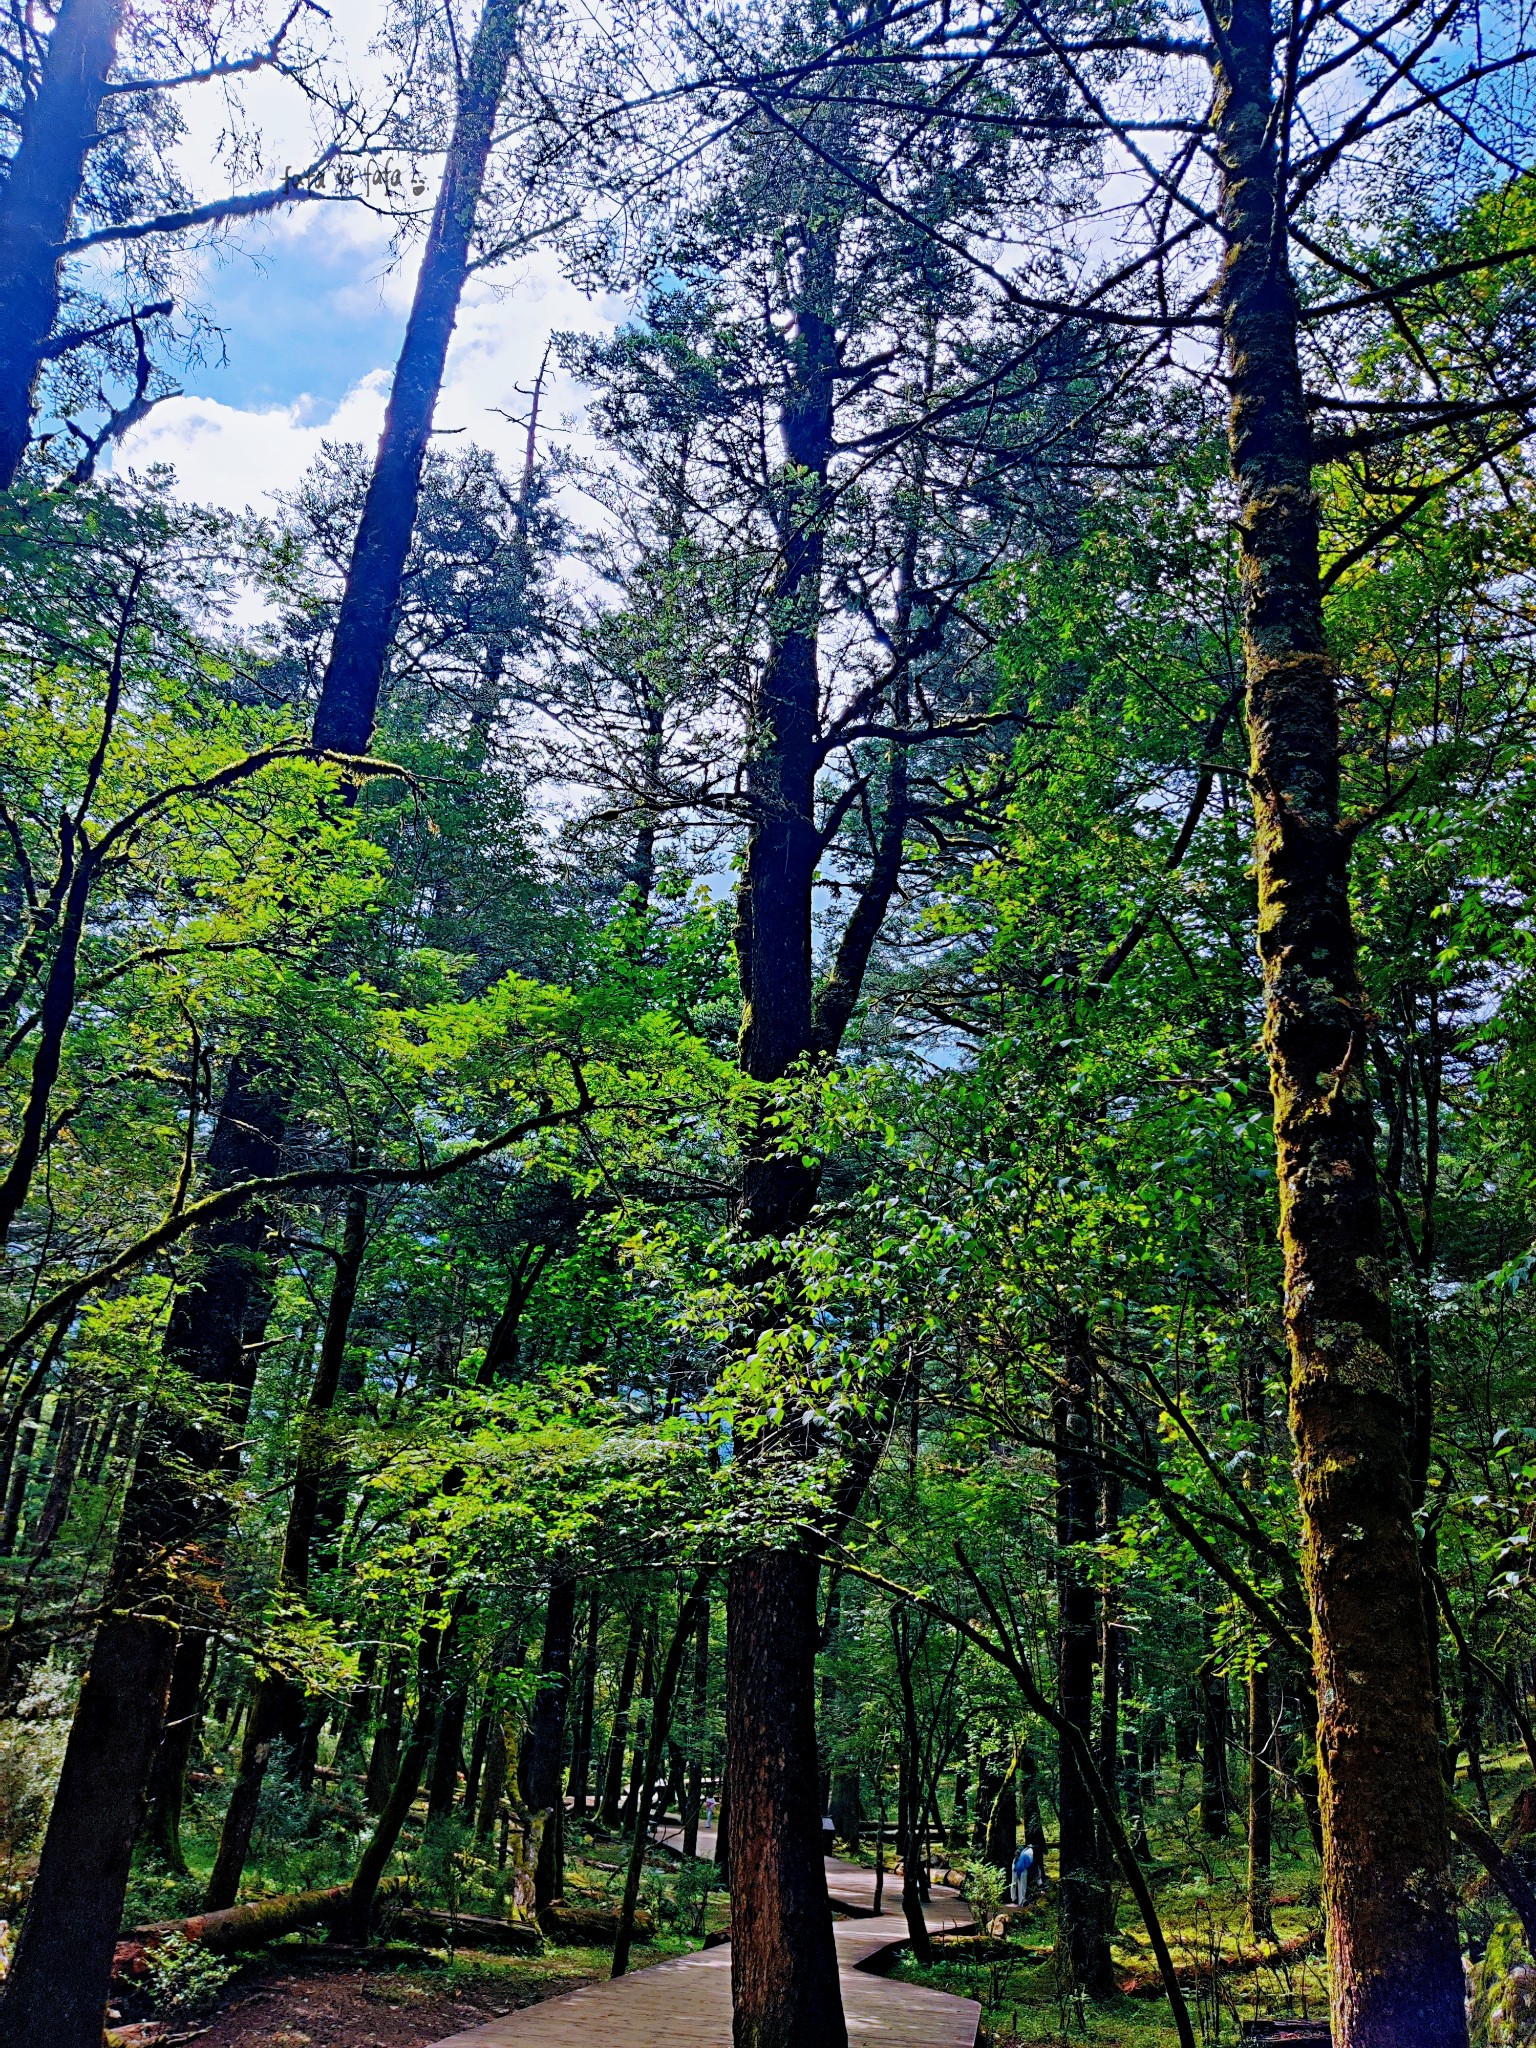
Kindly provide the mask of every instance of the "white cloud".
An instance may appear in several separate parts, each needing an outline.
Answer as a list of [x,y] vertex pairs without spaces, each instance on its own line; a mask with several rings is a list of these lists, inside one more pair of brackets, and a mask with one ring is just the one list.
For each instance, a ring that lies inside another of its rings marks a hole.
[[190,501],[239,509],[271,510],[272,493],[292,488],[328,439],[375,443],[382,423],[389,375],[382,368],[366,375],[325,418],[317,418],[315,405],[304,397],[286,406],[246,411],[202,395],[169,399],[125,439],[113,467],[143,470],[159,462],[175,467],[181,496]]
[[[241,409],[208,394],[169,399],[126,438],[112,465],[120,471],[164,462],[176,470],[180,494],[188,500],[240,509],[270,509],[272,493],[293,488],[327,439],[376,444],[394,365],[372,367],[328,413],[304,396],[279,407]],[[627,310],[618,298],[593,302],[563,278],[553,253],[535,257],[499,283],[477,282],[465,296],[436,416],[438,429],[491,447],[514,474],[524,458],[525,430],[518,423],[551,332],[564,329],[612,331]],[[540,439],[570,439],[561,422],[582,411],[582,391],[552,366],[544,391]]]

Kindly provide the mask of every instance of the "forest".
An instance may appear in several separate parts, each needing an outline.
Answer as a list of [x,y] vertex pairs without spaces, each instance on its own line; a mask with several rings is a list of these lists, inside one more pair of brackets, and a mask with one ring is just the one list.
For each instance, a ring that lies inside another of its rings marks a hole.
[[[400,2048],[727,1941],[735,2048],[847,2048],[841,1883],[895,1916],[894,1982],[975,2000],[987,2046],[1328,2041],[1349,2048],[1536,2042],[1536,27],[1522,0],[646,0],[380,0],[357,17],[304,0],[11,0],[0,34],[0,2048],[387,2042]],[[377,446],[330,438],[297,487],[237,516],[123,450],[221,344],[208,265],[261,223],[318,207],[382,220],[409,296]],[[533,258],[624,316],[554,334],[516,420],[517,462],[437,415],[465,295],[492,283],[514,310]]]

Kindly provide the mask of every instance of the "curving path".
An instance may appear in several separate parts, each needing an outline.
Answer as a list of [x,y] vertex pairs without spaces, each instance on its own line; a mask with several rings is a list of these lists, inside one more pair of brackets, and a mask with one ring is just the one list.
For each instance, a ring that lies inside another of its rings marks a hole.
[[[730,1950],[723,1944],[556,1997],[433,2044],[433,2048],[731,2048]],[[830,1897],[861,1917],[835,1923],[834,1930],[851,2048],[975,2048],[981,2010],[976,2002],[921,1987],[892,1982],[872,1972],[907,1933],[900,1910],[873,1915],[873,1873],[828,1857],[827,1870]],[[972,1924],[956,1894],[936,1885],[925,1916],[933,1931],[957,1931]]]

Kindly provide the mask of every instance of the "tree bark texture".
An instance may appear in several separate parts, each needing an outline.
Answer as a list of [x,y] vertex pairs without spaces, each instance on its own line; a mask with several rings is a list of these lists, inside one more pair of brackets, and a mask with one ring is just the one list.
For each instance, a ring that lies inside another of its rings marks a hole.
[[488,1843],[493,1833],[506,1787],[509,1763],[509,1747],[501,1717],[496,1715],[488,1732],[487,1751],[483,1768],[476,1822],[476,1838],[483,1844]]
[[438,195],[337,622],[322,701],[313,727],[316,746],[348,752],[360,751],[372,726],[395,623],[401,584],[415,523],[423,466],[459,304],[470,270],[473,235],[501,97],[516,42],[522,0],[489,0],[480,17],[466,68]]
[[19,140],[0,191],[0,489],[11,488],[31,438],[32,411],[39,374],[58,315],[63,244],[83,185],[90,150],[97,140],[101,110],[124,10],[123,0],[63,0],[49,39],[35,96],[25,104]]
[[816,1794],[818,1762],[814,1722],[814,1672],[818,1568],[815,1559],[790,1551],[755,1551],[732,1565],[728,1609],[728,1690],[732,1962],[735,2048],[846,2048]]
[[1299,364],[1296,296],[1288,265],[1274,90],[1274,32],[1267,0],[1235,0],[1219,46],[1214,113],[1226,253],[1219,291],[1230,391],[1229,448],[1236,489],[1267,1049],[1276,1133],[1293,1432],[1318,1698],[1324,1882],[1337,2048],[1461,2048],[1467,2030],[1444,1797],[1436,1753],[1433,1676],[1410,1497],[1411,1392],[1394,1352],[1374,1150],[1374,1121],[1365,1088],[1365,1023],[1348,881],[1349,834],[1341,828],[1339,733],[1335,678],[1323,624],[1312,441]]
[[[154,1923],[129,1930],[130,1938],[150,1943],[173,1932],[216,1953],[235,1953],[264,1946],[290,1932],[332,1920],[347,1904],[350,1888],[343,1885],[259,1900],[215,1913],[202,1913],[181,1921]],[[402,1889],[407,1881],[397,1880]]]

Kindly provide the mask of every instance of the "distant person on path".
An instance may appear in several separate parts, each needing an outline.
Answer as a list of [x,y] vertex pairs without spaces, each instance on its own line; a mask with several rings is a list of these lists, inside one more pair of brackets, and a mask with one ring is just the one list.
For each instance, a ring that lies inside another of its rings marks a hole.
[[1030,1874],[1034,1864],[1035,1852],[1032,1844],[1027,1842],[1019,1848],[1013,1864],[1010,1894],[1012,1903],[1017,1906],[1026,1905],[1029,1896]]

